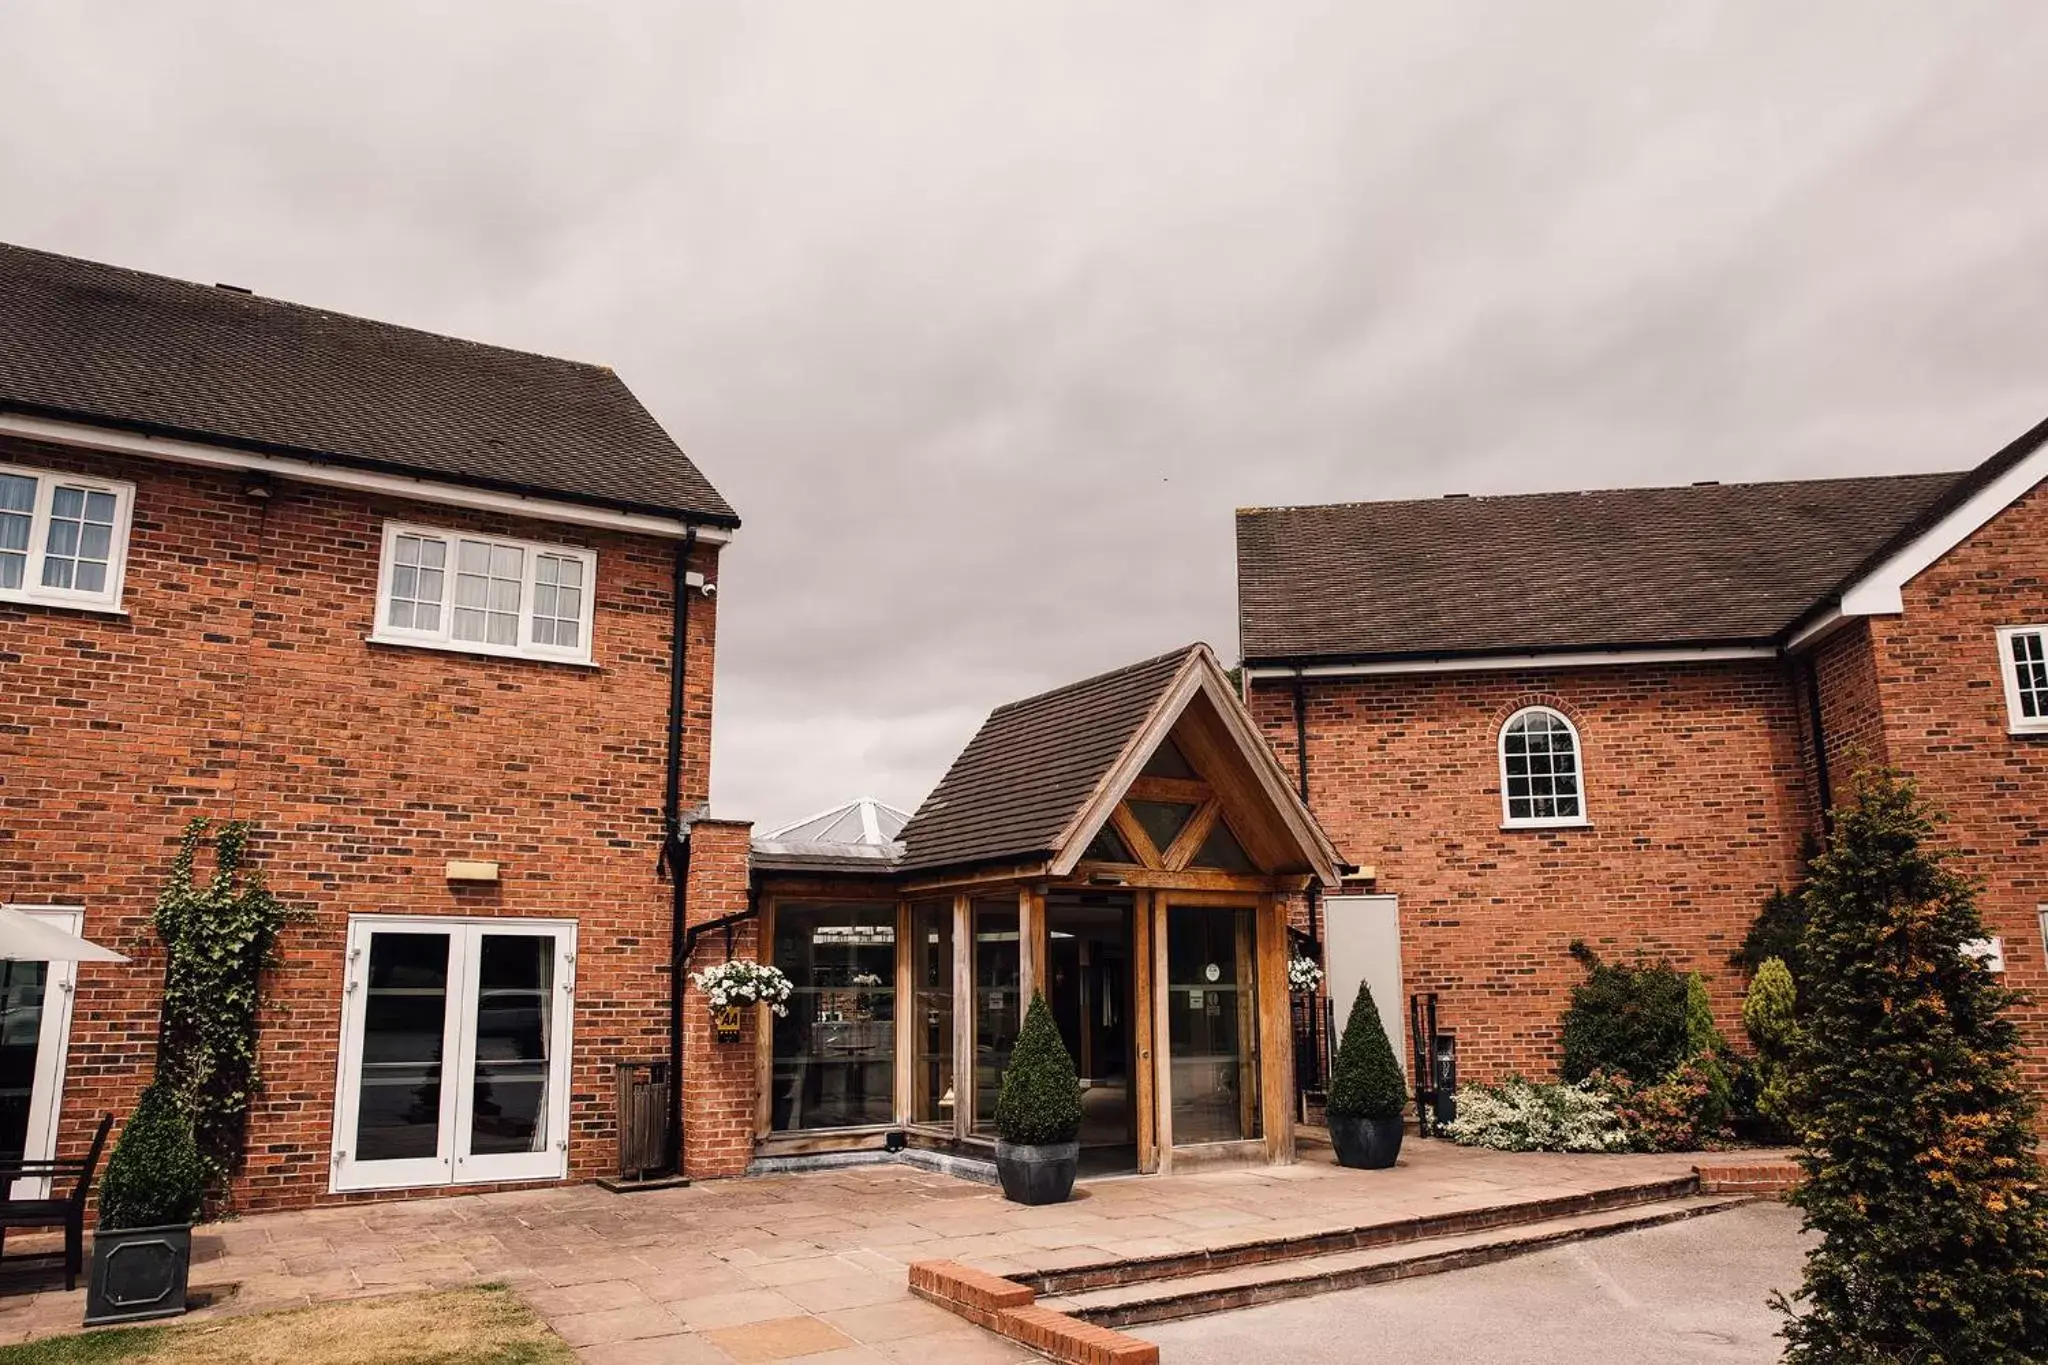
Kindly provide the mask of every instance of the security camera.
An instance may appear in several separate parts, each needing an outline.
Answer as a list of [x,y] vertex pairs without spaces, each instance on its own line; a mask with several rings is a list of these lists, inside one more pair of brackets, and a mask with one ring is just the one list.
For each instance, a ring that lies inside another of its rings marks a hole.
[[715,598],[718,591],[718,586],[716,582],[710,581],[706,581],[701,586],[702,595],[708,598]]

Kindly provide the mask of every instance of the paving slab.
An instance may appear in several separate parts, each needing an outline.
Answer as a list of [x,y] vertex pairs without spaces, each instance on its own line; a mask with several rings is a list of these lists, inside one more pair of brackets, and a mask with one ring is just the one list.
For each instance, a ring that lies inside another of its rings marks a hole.
[[[1490,1153],[1416,1140],[1392,1171],[1347,1172],[1313,1151],[1297,1166],[1084,1182],[1071,1204],[1037,1209],[1008,1204],[992,1188],[904,1165],[862,1166],[619,1195],[589,1185],[334,1206],[258,1215],[197,1230],[193,1288],[212,1299],[197,1318],[486,1281],[511,1284],[594,1365],[732,1363],[740,1359],[852,1360],[1004,1365],[1037,1358],[909,1295],[905,1268],[911,1260],[950,1258],[1003,1274],[1079,1265],[1124,1255],[1201,1250],[1248,1240],[1669,1179],[1689,1173],[1694,1158]],[[84,1292],[63,1292],[61,1277],[11,1270],[0,1278],[0,1343],[78,1330]],[[36,1237],[9,1237],[9,1256],[39,1249]],[[723,1336],[739,1329],[799,1321],[812,1325]],[[760,1354],[814,1340],[807,1355]]]

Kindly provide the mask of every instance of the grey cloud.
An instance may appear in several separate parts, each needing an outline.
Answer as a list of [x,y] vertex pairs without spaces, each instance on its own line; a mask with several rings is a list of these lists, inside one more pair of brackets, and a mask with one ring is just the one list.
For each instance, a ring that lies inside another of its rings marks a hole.
[[616,366],[740,509],[748,524],[725,561],[715,802],[724,813],[777,822],[863,792],[914,805],[989,705],[1198,637],[1233,653],[1231,509],[1251,504],[1953,466],[1976,460],[2048,411],[2048,197],[2038,174],[2048,116],[2048,14],[1999,3],[1133,4],[867,4],[171,6],[53,1],[0,9],[0,237]]

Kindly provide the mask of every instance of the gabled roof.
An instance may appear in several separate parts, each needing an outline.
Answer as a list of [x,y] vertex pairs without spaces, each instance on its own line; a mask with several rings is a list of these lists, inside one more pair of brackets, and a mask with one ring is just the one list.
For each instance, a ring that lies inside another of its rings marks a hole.
[[1939,474],[1245,509],[1237,517],[1240,629],[1246,663],[1341,662],[1683,646],[1770,645],[1886,546],[1933,514],[1972,474]]
[[610,369],[492,346],[0,243],[0,409],[376,470],[431,476],[469,485],[728,526],[738,525],[733,510]]
[[1239,701],[1209,647],[1196,644],[995,709],[903,831],[904,868],[913,870],[1046,858],[1057,876],[1069,872],[1147,760],[1199,697],[1213,718],[1234,763],[1268,808],[1290,849],[1290,861],[1334,884],[1339,855],[1304,807]]

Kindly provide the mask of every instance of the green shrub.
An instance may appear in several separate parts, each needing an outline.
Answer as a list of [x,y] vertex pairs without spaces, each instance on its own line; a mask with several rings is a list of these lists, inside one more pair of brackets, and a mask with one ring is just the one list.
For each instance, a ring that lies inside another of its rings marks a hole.
[[1035,993],[1003,1077],[993,1120],[1001,1139],[1014,1145],[1050,1145],[1075,1141],[1082,1120],[1081,1093],[1075,1064],[1063,1041],[1043,995]]
[[1688,1036],[1688,979],[1664,961],[1627,966],[1605,963],[1582,944],[1574,943],[1571,950],[1588,968],[1588,978],[1574,989],[1562,1026],[1562,1074],[1567,1081],[1580,1081],[1598,1072],[1620,1073],[1639,1085],[1651,1085],[1661,1080],[1691,1054]]
[[100,1193],[99,1226],[110,1230],[191,1223],[200,1212],[208,1175],[197,1150],[191,1118],[183,1100],[164,1082],[152,1082],[143,1092],[121,1132],[108,1162]]
[[1367,983],[1360,983],[1333,1066],[1325,1111],[1331,1115],[1384,1120],[1401,1118],[1407,1102],[1404,1072],[1395,1057]]
[[1762,961],[1752,981],[1743,1006],[1743,1024],[1756,1054],[1751,1066],[1756,1114],[1773,1129],[1770,1135],[1775,1141],[1790,1138],[1788,1099],[1789,1066],[1797,1036],[1795,1017],[1797,998],[1793,978],[1787,965],[1775,956]]
[[1589,1083],[1606,1097],[1629,1139],[1629,1149],[1641,1152],[1685,1152],[1712,1147],[1728,1139],[1727,1123],[1732,1107],[1732,1080],[1713,1057],[1686,1058],[1666,1076],[1649,1085],[1639,1085],[1620,1073],[1598,1073]]
[[1803,1141],[1802,1178],[1792,1197],[1820,1242],[1809,1252],[1796,1309],[1780,1296],[1773,1301],[1793,1316],[1784,1329],[1792,1362],[1941,1361],[1987,1365],[2048,1360],[2048,1208],[2010,992],[1961,946],[1984,935],[1973,884],[1947,866],[1948,853],[1929,846],[1938,818],[1909,782],[1883,771],[1857,773],[1852,796],[1836,808],[1831,844],[1809,869],[1801,1027],[1794,1049],[1790,1102]]
[[1497,1086],[1463,1085],[1456,1091],[1457,1117],[1441,1131],[1457,1144],[1509,1151],[1620,1152],[1631,1150],[1631,1136],[1614,1111],[1611,1101],[1594,1083],[1538,1084],[1513,1076]]

